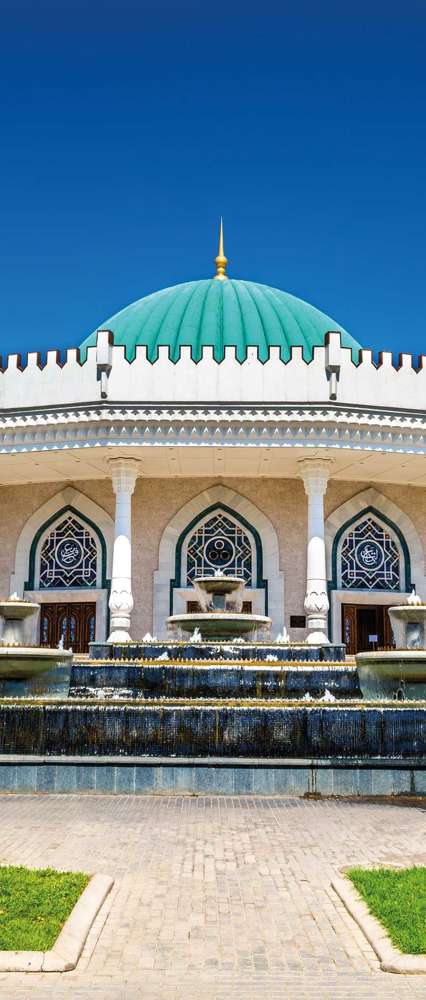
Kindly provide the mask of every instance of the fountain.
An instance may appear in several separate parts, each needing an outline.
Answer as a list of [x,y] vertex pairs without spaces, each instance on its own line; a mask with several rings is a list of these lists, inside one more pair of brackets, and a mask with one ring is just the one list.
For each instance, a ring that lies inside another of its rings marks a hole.
[[244,638],[254,639],[260,634],[268,633],[271,625],[271,619],[266,616],[243,612],[243,606],[245,583],[240,577],[226,575],[218,569],[213,576],[198,577],[193,584],[200,611],[170,616],[167,620],[167,627],[174,632],[195,634],[200,633],[202,639],[225,640],[240,640]]
[[12,680],[20,678],[24,680],[51,669],[61,662],[72,661],[72,651],[33,646],[25,644],[24,625],[25,620],[36,613],[39,608],[37,603],[21,599],[17,594],[13,594],[7,599],[0,601],[0,615],[4,621],[2,637],[0,641],[0,679]]
[[426,700],[426,607],[414,590],[405,604],[389,608],[389,615],[395,640],[396,648],[391,650],[380,650],[372,652],[363,652],[356,655],[356,660],[361,690],[365,698],[374,698],[404,700]]
[[[48,669],[27,681],[22,671],[34,671],[33,663],[17,663],[21,673],[11,682],[0,679],[0,790],[144,792],[168,788],[206,793],[246,794],[249,789],[266,794],[336,794],[341,795],[424,794],[424,765],[426,750],[426,706],[420,702],[367,702],[361,698],[354,662],[346,662],[342,644],[314,646],[306,642],[292,642],[284,629],[275,641],[252,641],[249,636],[270,626],[269,618],[243,612],[244,586],[240,578],[221,574],[195,581],[199,610],[194,614],[172,616],[169,623],[187,637],[158,640],[147,634],[142,639],[123,643],[93,642],[89,659],[56,669],[56,677]],[[12,662],[32,648],[23,646],[22,623],[38,606],[15,598],[1,604],[7,639],[21,644],[3,646]],[[421,605],[409,604],[408,625],[424,625]],[[72,656],[60,650],[32,650],[32,656],[57,660]],[[402,642],[416,646],[422,630],[410,627]],[[423,649],[413,648],[398,653],[400,659],[408,653],[425,657]],[[396,681],[401,688],[401,666]]]

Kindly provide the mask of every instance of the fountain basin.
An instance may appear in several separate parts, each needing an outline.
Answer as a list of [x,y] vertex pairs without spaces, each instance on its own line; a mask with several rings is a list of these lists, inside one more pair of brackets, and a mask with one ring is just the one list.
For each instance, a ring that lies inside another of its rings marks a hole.
[[51,670],[60,663],[71,662],[73,655],[72,651],[39,647],[15,646],[0,646],[0,679],[8,680],[19,679],[26,680],[40,673]]
[[35,602],[27,601],[14,594],[7,599],[0,600],[0,615],[3,619],[2,637],[0,643],[0,679],[5,680],[21,679],[26,680],[40,673],[50,670],[57,665],[72,661],[72,651],[55,648],[30,646],[25,643],[24,626],[25,620],[35,614],[39,609],[39,605]]
[[393,650],[382,650],[358,653],[356,658],[360,687],[364,698],[368,699],[372,698],[406,700],[426,700],[426,606],[413,591],[406,604],[389,607],[389,615],[397,648]]
[[389,616],[397,647],[401,649],[418,650],[426,649],[426,606],[419,603],[407,603],[406,605],[394,606],[389,608]]
[[272,620],[265,616],[239,613],[224,612],[190,613],[170,616],[167,621],[169,627],[183,632],[192,634],[195,629],[199,630],[203,638],[220,640],[245,636],[249,637],[254,636],[260,631],[269,630]]
[[260,632],[269,632],[272,620],[266,616],[242,612],[245,588],[245,581],[240,577],[230,576],[218,571],[212,576],[198,577],[192,582],[200,611],[169,616],[167,620],[168,629],[178,634],[199,632],[202,639],[230,640],[247,637],[254,638]]
[[5,600],[0,600],[0,615],[3,619],[2,642],[5,645],[13,643],[18,644],[23,641],[23,624],[25,620],[33,615],[38,611],[39,607],[37,603],[19,599],[15,595]]
[[426,650],[418,649],[399,650],[389,650],[360,653],[356,655],[356,663],[361,691],[365,699],[426,700]]

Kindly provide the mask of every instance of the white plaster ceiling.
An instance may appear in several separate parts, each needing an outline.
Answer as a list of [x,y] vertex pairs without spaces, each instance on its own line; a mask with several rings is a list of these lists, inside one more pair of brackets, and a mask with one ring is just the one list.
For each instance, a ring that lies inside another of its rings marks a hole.
[[68,451],[26,453],[0,455],[0,484],[4,485],[49,482],[73,482],[77,480],[102,479],[109,476],[108,459],[122,454],[140,459],[141,476],[148,478],[155,477],[236,477],[293,478],[299,475],[298,460],[309,457],[328,457],[333,459],[332,478],[339,480],[409,484],[426,487],[426,463],[424,455],[388,454],[358,450],[270,447],[239,448],[189,447],[146,446],[141,448],[105,447],[88,448],[75,453]]

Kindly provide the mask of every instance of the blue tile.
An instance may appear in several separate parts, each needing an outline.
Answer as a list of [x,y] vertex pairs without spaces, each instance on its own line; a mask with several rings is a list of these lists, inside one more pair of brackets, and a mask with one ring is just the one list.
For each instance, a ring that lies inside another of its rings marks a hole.
[[410,773],[408,769],[403,771],[391,768],[384,768],[379,771],[373,771],[372,791],[374,795],[396,795],[410,791]]
[[96,786],[96,766],[92,765],[80,764],[76,766],[76,782],[77,790],[85,791],[90,790],[94,790]]
[[76,783],[77,779],[76,774],[76,765],[58,764],[56,772],[56,786],[55,790],[59,792],[72,792],[76,790]]
[[135,770],[135,793],[149,791],[154,790],[155,784],[155,772],[153,766],[136,765]]
[[253,793],[269,795],[274,793],[275,788],[274,779],[274,768],[257,768],[253,770]]
[[369,767],[365,769],[359,769],[358,776],[358,792],[361,796],[365,796],[372,795],[372,780],[373,772]]
[[412,774],[413,776],[412,781],[414,785],[414,789],[416,794],[426,794],[426,771],[413,770]]
[[310,791],[310,769],[306,768],[284,768],[276,768],[274,778],[275,792],[279,794],[296,795],[303,795]]
[[326,768],[320,767],[315,769],[315,785],[311,790],[322,795],[333,795],[333,768]]
[[201,792],[210,792],[217,791],[216,780],[216,771],[224,769],[217,769],[213,767],[199,766],[195,764],[193,771],[194,791]]
[[229,767],[220,767],[216,768],[213,768],[214,780],[214,787],[216,792],[223,794],[234,794],[235,784],[235,768]]
[[253,791],[253,768],[249,767],[240,767],[234,769],[234,794],[246,794]]
[[16,770],[16,791],[35,791],[37,778],[37,768],[35,764],[26,765],[17,765]]
[[36,785],[36,790],[39,792],[49,792],[55,790],[56,782],[56,765],[52,764],[37,764]]
[[333,788],[333,794],[342,796],[347,795],[357,795],[359,786],[359,771],[355,768],[336,768],[332,770]]
[[115,778],[116,780],[115,767],[112,765],[100,765],[96,765],[95,778],[95,786],[97,791],[104,792],[115,792]]
[[194,768],[190,766],[175,767],[175,788],[190,791],[194,791]]
[[0,767],[0,789],[4,791],[12,791],[16,789],[16,764],[2,764]]
[[392,792],[393,795],[402,794],[409,794],[412,789],[411,786],[411,771],[408,769],[396,769],[393,771]]
[[116,792],[129,793],[133,793],[135,789],[135,767],[126,765],[116,765]]
[[160,766],[155,767],[155,788],[158,790],[170,790],[175,788],[175,768],[172,766]]
[[392,770],[388,769],[381,769],[379,770],[373,770],[372,775],[372,791],[373,795],[391,795],[393,792],[393,787],[394,775]]

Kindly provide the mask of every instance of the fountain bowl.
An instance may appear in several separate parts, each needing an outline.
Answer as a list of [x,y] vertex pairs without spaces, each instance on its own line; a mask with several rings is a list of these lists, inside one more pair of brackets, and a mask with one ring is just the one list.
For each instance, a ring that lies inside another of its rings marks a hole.
[[426,700],[426,605],[413,593],[405,604],[393,606],[388,611],[397,648],[388,650],[367,651],[356,654],[356,662],[360,686],[364,698],[394,699],[403,700]]
[[73,655],[71,651],[60,648],[38,647],[26,644],[24,640],[24,621],[39,610],[39,604],[20,598],[15,593],[8,598],[0,601],[0,615],[3,619],[3,629],[0,644],[0,679],[11,680],[20,678],[26,680],[42,672],[51,670],[54,666],[71,660]]
[[412,649],[369,651],[356,654],[356,662],[360,688],[365,699],[406,700],[426,700],[426,650]]
[[271,625],[271,619],[265,616],[241,613],[224,612],[198,612],[170,616],[167,621],[170,629],[192,634],[195,629],[199,629],[203,639],[226,640],[243,637],[251,637],[259,632],[268,631]]
[[215,575],[196,577],[192,583],[200,610],[171,616],[167,620],[168,629],[178,633],[194,633],[197,629],[202,639],[225,640],[232,641],[233,639],[254,638],[260,633],[268,633],[271,625],[271,619],[266,616],[242,612],[245,587],[245,581],[240,577],[228,575],[216,570]]
[[38,674],[50,670],[60,663],[71,662],[73,655],[72,651],[54,648],[21,646],[13,644],[9,646],[0,646],[0,679],[8,680],[19,679],[26,680]]

